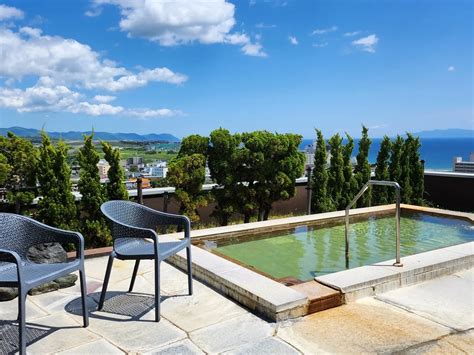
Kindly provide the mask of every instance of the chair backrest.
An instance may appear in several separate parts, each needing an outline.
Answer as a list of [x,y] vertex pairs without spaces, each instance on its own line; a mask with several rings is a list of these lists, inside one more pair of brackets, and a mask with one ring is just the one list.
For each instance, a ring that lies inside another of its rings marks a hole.
[[29,218],[21,215],[9,213],[0,213],[0,248],[17,252],[22,257],[26,257],[26,251],[29,246],[35,245],[41,243],[40,236],[41,238],[41,233],[36,233],[35,223]]
[[106,202],[101,205],[101,212],[112,222],[119,222],[119,223],[135,227],[156,229],[156,221],[146,207],[134,202],[121,200],[112,200]]

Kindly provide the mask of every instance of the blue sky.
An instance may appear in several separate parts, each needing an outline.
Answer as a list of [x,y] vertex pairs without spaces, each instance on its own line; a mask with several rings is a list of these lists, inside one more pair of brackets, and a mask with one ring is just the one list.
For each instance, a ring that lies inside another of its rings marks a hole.
[[361,123],[368,125],[373,137],[410,131],[450,128],[473,129],[473,3],[467,0],[439,1],[328,1],[298,0],[186,1],[104,0],[74,1],[0,0],[0,126],[44,127],[50,131],[87,130],[93,127],[99,131],[150,133],[168,132],[180,137],[193,133],[205,134],[221,126],[234,131],[265,130],[298,133],[307,138],[313,137],[315,127],[327,134],[346,131],[358,137]]

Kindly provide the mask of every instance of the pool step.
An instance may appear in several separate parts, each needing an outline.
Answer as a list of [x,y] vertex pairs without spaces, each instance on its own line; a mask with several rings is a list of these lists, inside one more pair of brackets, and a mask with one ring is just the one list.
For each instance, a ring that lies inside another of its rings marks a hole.
[[309,301],[308,307],[307,314],[310,314],[322,311],[331,308],[339,306],[343,304],[343,296],[341,292],[332,288],[326,286],[316,281],[312,280],[310,281],[301,283],[290,287],[299,292],[307,296]]

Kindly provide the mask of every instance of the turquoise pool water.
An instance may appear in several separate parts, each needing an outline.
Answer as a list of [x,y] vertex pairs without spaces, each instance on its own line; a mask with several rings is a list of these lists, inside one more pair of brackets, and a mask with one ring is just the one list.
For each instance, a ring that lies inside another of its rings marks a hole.
[[[276,279],[291,277],[304,281],[312,279],[317,276],[340,271],[346,269],[345,260],[344,225],[331,226],[305,226],[266,235],[253,236],[246,238],[232,239],[231,245],[228,241],[205,243],[207,248],[219,254],[237,261],[246,266],[266,274]],[[411,213],[403,212],[401,219],[401,257],[467,242],[474,241],[474,225],[466,220],[442,217],[421,213]],[[395,220],[393,216],[375,217],[359,222],[352,222],[350,226],[350,268],[371,264],[395,258]]]

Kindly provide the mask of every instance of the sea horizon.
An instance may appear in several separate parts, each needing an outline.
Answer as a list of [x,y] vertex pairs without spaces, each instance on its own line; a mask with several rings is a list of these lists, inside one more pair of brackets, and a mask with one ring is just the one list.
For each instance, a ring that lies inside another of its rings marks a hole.
[[[453,167],[453,157],[462,157],[463,160],[467,161],[471,152],[474,152],[474,139],[468,138],[420,138],[421,145],[420,150],[421,159],[425,160],[425,169],[444,171],[452,171]],[[377,154],[380,148],[380,144],[383,138],[371,138],[372,142],[369,151],[369,162],[373,165],[376,161]],[[308,145],[312,144],[315,139],[304,138],[299,146],[300,150],[304,150]],[[353,153],[353,157],[357,155],[359,138],[354,138],[355,145]]]

